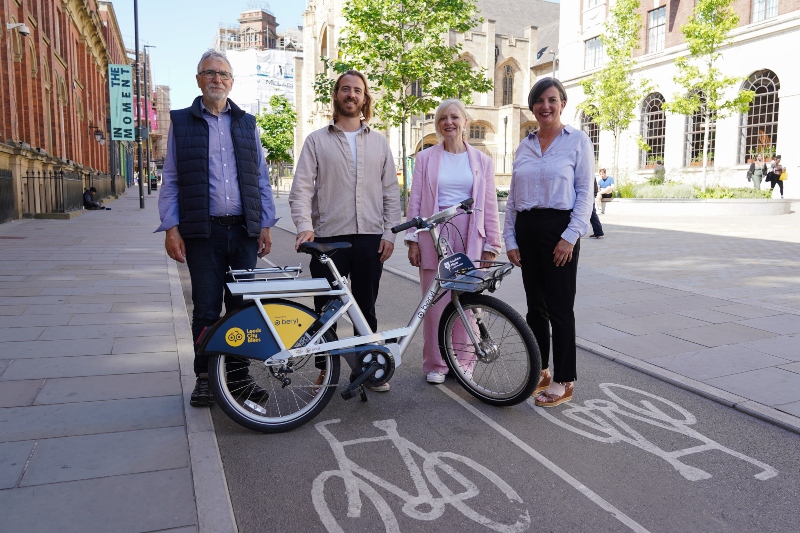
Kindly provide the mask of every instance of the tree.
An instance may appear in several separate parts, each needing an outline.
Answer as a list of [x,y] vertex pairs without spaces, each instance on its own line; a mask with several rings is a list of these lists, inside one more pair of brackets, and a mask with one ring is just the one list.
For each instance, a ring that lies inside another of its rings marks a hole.
[[[480,23],[475,0],[352,0],[345,5],[343,13],[347,23],[339,43],[340,58],[335,60],[322,59],[328,72],[338,75],[349,69],[359,70],[367,76],[376,98],[375,111],[385,127],[401,126],[403,173],[403,209],[407,208],[408,186],[406,140],[406,123],[411,116],[425,113],[435,107],[441,99],[459,97],[469,104],[471,92],[483,93],[490,90],[493,84],[482,73],[474,71],[466,60],[459,57],[461,46],[446,40],[450,31],[464,33]],[[318,74],[315,81],[316,101],[330,103],[333,81],[327,72]],[[412,83],[418,83],[425,89],[421,96],[410,91]]]
[[691,17],[681,28],[686,40],[690,55],[674,60],[679,73],[672,79],[685,90],[685,94],[675,94],[672,101],[665,104],[665,108],[672,112],[690,116],[699,111],[703,114],[704,126],[702,170],[703,181],[702,190],[706,191],[706,184],[710,125],[713,120],[726,117],[735,112],[746,112],[755,95],[753,91],[738,91],[731,99],[725,99],[725,93],[733,86],[742,82],[744,77],[725,76],[717,66],[722,53],[718,50],[729,41],[729,32],[738,26],[739,17],[731,7],[733,0],[698,0]]
[[[256,121],[261,130],[261,144],[265,148],[270,166],[281,162],[292,163],[293,159],[292,151],[294,142],[294,131],[297,120],[297,115],[292,105],[286,97],[281,95],[273,95],[269,101],[269,111],[265,111],[256,116]],[[275,181],[277,195],[279,195],[279,175]]]
[[635,65],[632,52],[638,48],[639,33],[642,26],[641,16],[637,12],[640,5],[639,0],[617,0],[604,24],[604,30],[600,37],[606,60],[601,70],[580,82],[587,99],[577,107],[582,111],[602,130],[610,131],[614,138],[612,173],[617,176],[619,155],[619,136],[628,128],[635,117],[635,111],[644,96],[651,90],[649,81],[634,77],[633,72]]

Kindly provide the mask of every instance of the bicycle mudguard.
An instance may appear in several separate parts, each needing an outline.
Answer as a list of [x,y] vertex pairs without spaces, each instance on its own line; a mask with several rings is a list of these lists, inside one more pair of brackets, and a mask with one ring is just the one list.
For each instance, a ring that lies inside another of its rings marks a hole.
[[[198,353],[208,355],[225,355],[245,357],[251,359],[266,360],[280,351],[278,344],[266,324],[254,301],[250,301],[224,316],[201,337]],[[262,303],[267,314],[286,348],[291,348],[317,319],[318,315],[312,310],[298,303],[287,300],[269,300]]]

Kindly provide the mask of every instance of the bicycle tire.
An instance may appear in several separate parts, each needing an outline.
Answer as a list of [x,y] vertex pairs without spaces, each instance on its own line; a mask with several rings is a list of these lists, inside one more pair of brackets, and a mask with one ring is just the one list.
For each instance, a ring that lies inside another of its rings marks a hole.
[[[265,366],[262,360],[250,359],[249,374],[255,383],[269,393],[268,397],[255,402],[248,398],[250,387],[237,387],[237,381],[228,379],[227,365],[231,362],[235,364],[248,358],[222,355],[212,356],[209,361],[209,378],[216,403],[235,423],[252,430],[265,433],[279,433],[289,431],[310,421],[322,411],[336,392],[340,371],[340,358],[326,352],[289,359],[294,371],[285,375],[293,382],[286,387],[272,367]],[[318,388],[314,383],[322,369],[326,373],[323,382]],[[329,330],[323,337],[328,342],[337,340],[335,333]],[[304,308],[306,312],[316,317],[314,311],[291,301],[292,306]]]
[[[463,324],[458,312],[452,301],[446,306],[439,323],[439,342],[440,352],[452,375],[471,395],[488,404],[498,406],[509,406],[518,404],[530,397],[537,385],[541,370],[541,355],[534,336],[523,317],[508,304],[496,298],[481,294],[461,294],[459,298],[462,306],[469,319],[474,316],[477,322],[472,325],[481,343],[486,343],[488,357],[478,357],[466,331],[460,333],[461,338],[454,338],[453,331],[457,324]],[[456,348],[462,353],[460,362]]]

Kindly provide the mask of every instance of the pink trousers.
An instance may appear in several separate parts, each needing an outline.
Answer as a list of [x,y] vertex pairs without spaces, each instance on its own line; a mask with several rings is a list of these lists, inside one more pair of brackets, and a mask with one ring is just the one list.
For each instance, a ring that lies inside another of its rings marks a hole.
[[[447,374],[448,368],[441,355],[438,342],[439,322],[445,308],[451,301],[451,296],[447,292],[426,314],[423,321],[423,370],[426,374],[435,371]],[[469,338],[461,320],[458,320],[453,329],[453,347],[464,346],[468,349],[456,351],[457,358],[464,370],[471,372],[475,363],[475,354]],[[440,232],[447,237],[455,253],[464,252],[464,248],[460,235],[450,227],[446,227]],[[421,289],[423,296],[437,274],[437,270],[420,268]],[[463,242],[467,241],[467,231],[469,219],[467,216],[460,216],[452,219],[452,223],[457,227],[463,237]],[[426,234],[420,234],[420,238],[432,238]]]

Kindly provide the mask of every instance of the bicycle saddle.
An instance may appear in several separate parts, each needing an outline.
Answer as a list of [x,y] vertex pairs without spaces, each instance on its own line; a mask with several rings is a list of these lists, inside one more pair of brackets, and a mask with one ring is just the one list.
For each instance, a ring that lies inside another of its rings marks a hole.
[[336,251],[342,249],[346,249],[351,247],[351,243],[341,242],[326,243],[308,242],[304,242],[299,245],[298,252],[307,253],[313,255],[330,255]]

